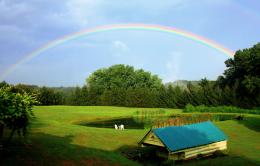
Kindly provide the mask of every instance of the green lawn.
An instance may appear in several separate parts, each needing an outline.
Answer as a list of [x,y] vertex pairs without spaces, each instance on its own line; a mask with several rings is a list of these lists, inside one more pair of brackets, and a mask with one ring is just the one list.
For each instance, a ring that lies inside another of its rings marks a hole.
[[[120,117],[127,117],[132,116],[137,110],[157,110],[159,109],[143,108],[105,107],[93,106],[94,107],[76,106],[39,106],[34,108],[35,119],[33,121],[28,139],[30,144],[24,145],[10,145],[10,149],[6,153],[0,164],[7,165],[96,165],[141,165],[136,162],[129,160],[122,155],[121,150],[137,146],[138,142],[149,129],[127,129],[124,131],[117,131],[111,128],[100,128],[81,126],[77,124],[80,122],[90,122],[99,120],[103,120]],[[184,165],[260,165],[260,115],[249,115],[255,117],[255,119],[240,121],[229,120],[229,121],[216,122],[216,125],[220,127],[228,136],[229,155],[224,157],[199,160],[184,163]],[[182,110],[166,109],[166,115],[177,114],[181,114]]]

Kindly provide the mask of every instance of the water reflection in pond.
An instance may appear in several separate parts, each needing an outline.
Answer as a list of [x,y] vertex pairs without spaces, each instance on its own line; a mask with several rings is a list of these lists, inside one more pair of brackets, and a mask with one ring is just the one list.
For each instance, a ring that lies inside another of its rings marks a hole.
[[176,126],[194,123],[197,123],[210,120],[213,121],[237,120],[243,120],[243,116],[239,115],[231,114],[179,114],[168,116],[149,116],[145,114],[145,116],[139,116],[141,115],[130,117],[124,117],[113,119],[99,120],[92,122],[83,122],[78,125],[80,125],[92,127],[103,128],[114,128],[116,123],[116,125],[120,126],[119,125],[123,124],[125,129],[142,129],[146,128],[170,126]]
[[140,121],[136,121],[133,117],[128,117],[126,118],[110,119],[109,120],[97,121],[85,123],[80,123],[80,125],[92,127],[103,128],[114,128],[115,123],[116,124],[119,125],[123,124],[125,129],[144,129],[145,127],[145,123]]

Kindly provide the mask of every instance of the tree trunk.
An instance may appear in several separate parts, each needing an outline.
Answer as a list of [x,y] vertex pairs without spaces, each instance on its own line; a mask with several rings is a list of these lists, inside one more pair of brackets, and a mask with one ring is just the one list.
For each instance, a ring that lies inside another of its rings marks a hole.
[[0,142],[2,140],[4,128],[4,125],[0,123]]
[[3,138],[4,126],[1,122],[0,125],[0,154],[3,148]]
[[8,145],[11,140],[15,132],[15,128],[13,128],[7,140],[7,143]]

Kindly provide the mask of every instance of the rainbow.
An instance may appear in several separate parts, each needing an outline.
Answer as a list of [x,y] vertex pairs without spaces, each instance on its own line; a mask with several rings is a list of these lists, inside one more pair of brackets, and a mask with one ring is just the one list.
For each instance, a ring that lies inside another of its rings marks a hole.
[[71,40],[84,36],[108,31],[125,30],[137,30],[154,31],[163,32],[168,34],[181,36],[188,39],[192,40],[214,49],[230,57],[233,57],[234,53],[233,51],[228,49],[213,41],[201,36],[179,29],[171,27],[159,25],[145,24],[112,24],[114,25],[99,26],[94,28],[86,29],[67,35],[66,35],[55,40],[49,42],[27,55],[26,55],[20,60],[16,63],[7,68],[1,75],[0,77],[2,80],[7,76],[13,72],[18,66],[28,61],[37,56],[38,56],[45,51]]

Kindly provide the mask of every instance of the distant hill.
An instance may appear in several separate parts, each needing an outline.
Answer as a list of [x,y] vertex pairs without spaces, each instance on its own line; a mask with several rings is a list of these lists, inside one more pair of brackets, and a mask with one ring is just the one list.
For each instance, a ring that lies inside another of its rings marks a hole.
[[177,86],[184,88],[186,88],[188,83],[191,83],[193,85],[199,85],[197,84],[201,81],[194,80],[192,81],[184,80],[177,80],[177,81],[165,83],[165,85],[166,87],[170,85],[174,87]]

